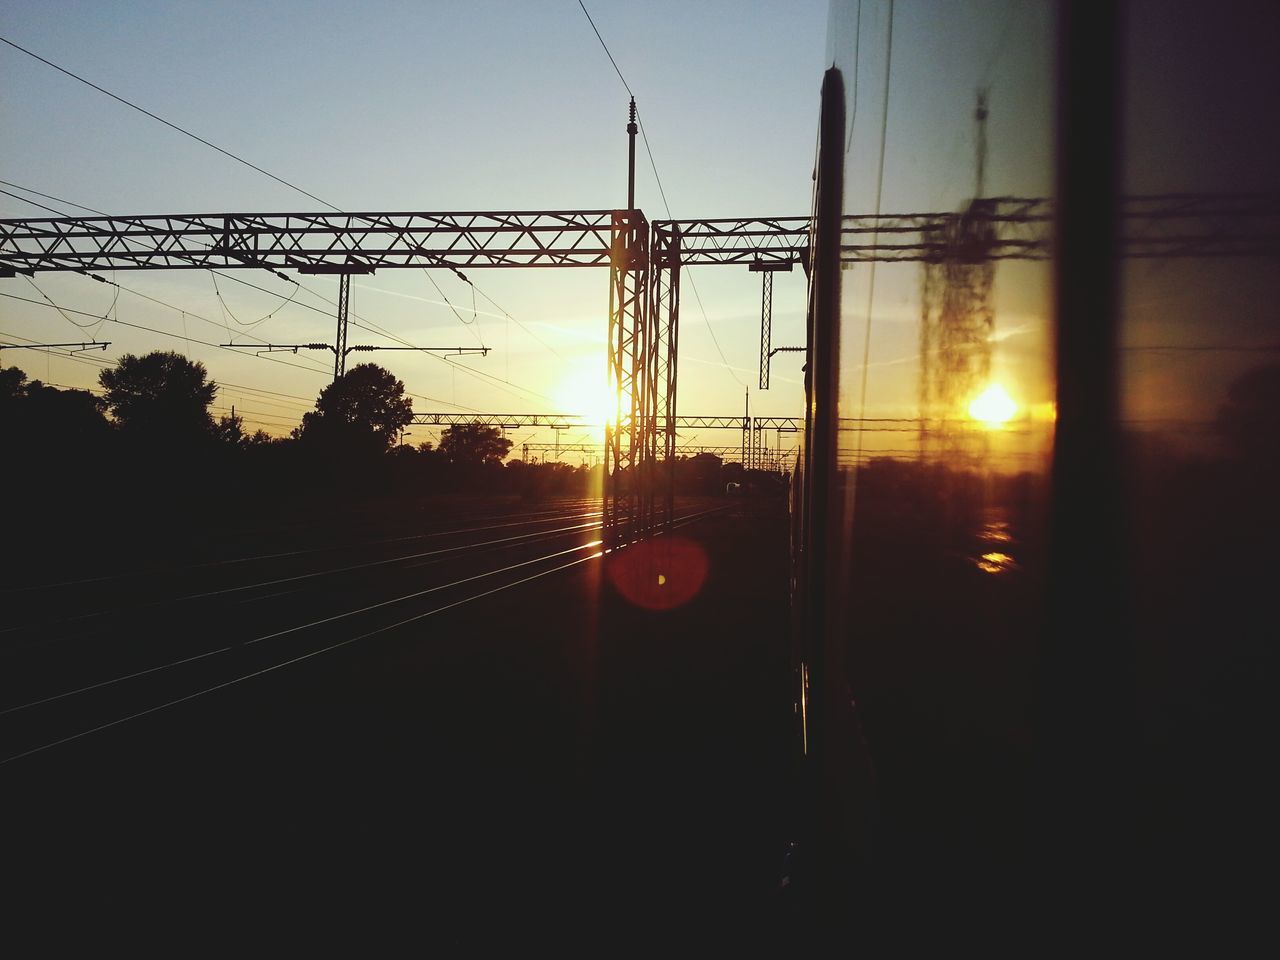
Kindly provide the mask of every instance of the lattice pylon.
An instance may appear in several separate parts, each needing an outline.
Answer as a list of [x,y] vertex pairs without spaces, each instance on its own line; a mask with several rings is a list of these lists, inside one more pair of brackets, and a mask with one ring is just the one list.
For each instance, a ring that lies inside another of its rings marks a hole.
[[334,376],[335,380],[342,377],[345,373],[349,316],[350,274],[344,272],[339,275],[339,296],[337,312],[337,328],[335,340],[335,361]]
[[611,546],[643,534],[649,527],[652,510],[652,484],[647,480],[652,471],[655,438],[654,419],[657,357],[648,320],[650,260],[648,223],[638,211],[614,211],[611,241],[609,327],[608,334],[608,384],[616,406],[612,423],[606,424],[604,476],[604,539]]
[[663,463],[662,477],[655,474],[655,501],[653,519],[655,525],[669,525],[674,515],[674,495],[676,442],[678,338],[678,323],[680,288],[680,235],[678,229],[670,232],[654,231],[653,242],[652,308],[650,314],[657,345],[655,426],[657,446],[661,451]]
[[995,266],[990,254],[996,233],[989,214],[989,201],[975,200],[966,210],[923,232],[923,240],[938,252],[923,263],[921,297],[920,364],[920,449],[922,457],[941,457],[958,466],[976,454],[965,447],[965,406],[989,379],[991,367],[991,337],[994,328],[993,287]]

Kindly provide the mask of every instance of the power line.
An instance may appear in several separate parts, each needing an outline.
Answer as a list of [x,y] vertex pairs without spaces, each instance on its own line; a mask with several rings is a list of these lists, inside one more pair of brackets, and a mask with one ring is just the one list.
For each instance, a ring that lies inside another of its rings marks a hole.
[[[295,300],[297,289],[302,289],[325,302],[330,304],[336,306],[334,302],[313,290],[291,279],[286,277],[289,282],[293,283],[295,288],[294,293],[287,297],[279,293],[226,273],[210,269],[209,274],[214,277],[220,276],[259,291],[278,298],[285,301],[285,305],[291,303],[295,303],[299,306],[306,308],[323,315],[328,316],[328,313],[312,305]],[[85,274],[102,282],[111,284],[118,289],[122,289],[135,295],[181,313],[184,317],[188,315],[214,326],[218,326],[226,332],[229,338],[234,339],[230,330],[225,324],[219,324],[214,321],[193,312],[184,310],[174,305],[123,286],[113,281],[109,281],[94,274]],[[382,335],[408,347],[412,347],[416,349],[416,345],[405,339],[378,325],[366,320],[368,326],[353,321],[352,325],[364,330]],[[51,195],[45,194],[27,187],[5,181],[0,182],[54,201],[96,213],[100,212],[86,206],[58,198]],[[48,207],[7,191],[0,190],[0,192],[5,193],[20,200],[62,216],[66,216],[64,212]],[[444,403],[447,405],[474,412],[471,408],[437,399],[426,395],[416,394],[406,390],[410,395],[434,402]],[[501,381],[523,392],[528,395],[542,399],[549,399],[543,395],[529,388],[524,387],[508,380],[509,381]],[[217,287],[217,283],[215,278],[214,283],[215,291],[218,297],[220,305],[239,325],[256,325],[254,324],[242,324],[226,306],[221,294]],[[470,375],[474,377],[481,377],[494,380],[499,379],[464,366],[459,366]],[[248,338],[257,342],[265,346],[268,343],[260,337],[250,334],[245,334]],[[302,369],[309,369],[290,362],[268,357],[265,359],[272,359],[276,362],[284,363],[289,366],[293,366]],[[482,291],[479,291],[481,295],[498,309],[503,310],[495,301]],[[222,344],[209,344],[204,341],[196,340],[195,342],[205,345],[215,346],[222,348]],[[521,399],[527,399],[528,397],[520,397],[519,394],[510,394]],[[508,318],[514,320],[515,318],[503,311]],[[427,274],[428,278],[435,284],[434,278]],[[443,360],[443,358],[433,356],[433,359],[439,360]],[[446,305],[452,306],[445,297]],[[555,352],[554,350],[544,343],[543,345]],[[268,318],[273,314],[268,314],[263,320]],[[99,321],[107,319],[106,317],[101,317]],[[472,290],[478,290],[473,284]],[[82,311],[70,311],[77,313],[82,313]],[[538,340],[538,338],[530,332],[533,337]],[[523,327],[517,319],[517,324]],[[51,300],[50,304],[56,307]],[[442,290],[440,295],[444,297]],[[504,390],[503,392],[511,393],[508,391]],[[165,334],[167,335],[174,336],[173,334]],[[184,335],[184,339],[189,339]],[[86,315],[97,316],[92,314]]]
[[[240,394],[253,401],[275,406],[285,406],[242,392],[246,389],[219,379],[216,383],[221,396]],[[57,354],[63,359],[90,365],[99,370],[113,366],[113,362],[90,356],[80,356],[73,353]],[[85,391],[96,394],[105,394],[105,390],[99,386],[75,386],[45,379],[44,385],[69,390]],[[284,416],[241,407],[241,411],[260,416],[268,417],[288,423],[297,423],[297,417]],[[0,331],[0,336],[32,342],[29,338]],[[246,417],[245,422],[258,423],[265,426],[277,426],[279,425]],[[225,406],[211,405],[211,409],[223,410],[233,409]]]
[[43,297],[47,304],[59,312],[61,316],[79,330],[88,330],[95,327],[95,336],[97,330],[106,319],[105,315],[98,319],[96,323],[84,324],[77,323],[42,290],[34,281],[31,277],[23,275],[25,280]]
[[[882,112],[882,121],[876,189],[875,214],[878,219],[881,211],[883,179],[885,163],[889,110],[894,12],[894,0],[890,0],[888,17]],[[865,418],[867,390],[869,377],[869,355],[877,261],[871,260],[869,275],[860,397],[859,418]],[[861,457],[863,450],[863,432],[860,424],[858,431],[857,456]],[[878,227],[873,236],[873,244],[878,242]]]
[[[737,375],[725,356],[709,320],[691,271],[687,271],[687,275],[705,324],[717,352],[722,360],[724,368],[737,383],[745,389],[746,385]],[[636,118],[641,136],[668,219],[674,219],[665,193],[642,119],[637,109]],[[607,45],[582,1],[579,0],[579,4],[624,87],[634,100],[634,95]]]
[[[65,205],[72,206],[102,216],[110,216],[104,212],[79,204],[46,194],[25,186],[0,179],[0,183]],[[4,191],[0,191],[32,205],[38,206],[64,217],[65,213],[35,203],[24,197]]]
[[579,4],[583,12],[596,35],[621,81],[629,94],[634,98],[634,95],[625,78],[622,74],[607,45],[582,1],[583,0],[579,0]]
[[209,270],[210,275],[220,307],[225,314],[229,316],[238,325],[244,327],[255,327],[274,316],[275,312],[293,302],[297,295],[299,289],[299,285],[294,285],[293,292],[283,304],[278,305],[271,311],[254,321],[241,321],[226,304],[217,283],[217,271]]
[[[0,35],[0,41],[78,81],[143,114],[286,186],[338,213],[347,214],[341,208],[239,156],[144,108],[44,58]],[[466,325],[439,286],[424,267],[424,272],[458,319]],[[450,270],[466,283],[474,288],[474,284],[459,269],[439,260],[440,265]],[[359,218],[374,223],[372,219],[356,214]]]
[[[219,380],[216,384],[222,396],[239,394],[253,401],[287,409],[284,404],[276,403],[253,395],[238,385]],[[98,370],[113,366],[113,362],[93,356],[80,356],[76,351],[59,355],[61,359],[68,360],[91,366]],[[47,385],[72,390],[82,390],[97,394],[106,393],[101,387],[80,387],[49,381],[43,381]],[[296,417],[282,417],[277,414],[271,414],[249,409],[247,412],[273,417],[296,423]],[[12,334],[0,332],[0,336],[31,342],[29,338]],[[227,409],[224,407],[215,407],[215,409]]]
[[294,184],[276,175],[172,122],[161,117],[123,97],[117,95],[67,69],[56,64],[0,35],[0,41],[117,101],[149,117],[280,183],[340,213],[344,211]]
[[[338,306],[335,302],[306,286],[288,277],[283,278],[294,284],[295,290],[289,297],[227,273],[209,269],[209,273],[214,277],[221,277],[284,300],[286,304],[293,303],[326,316],[331,314],[312,305],[295,300],[297,290],[301,289],[332,306]],[[507,311],[491,297],[473,284],[462,274],[455,270],[462,279],[469,284],[474,294],[478,293],[507,319],[513,321],[536,341],[563,361],[563,356]],[[74,207],[104,216],[108,215],[90,207],[37,191],[26,186],[6,181],[0,180],[4,184],[68,206]],[[364,321],[368,326],[353,322],[353,325],[370,332],[378,333],[406,346],[417,347],[411,342],[372,322],[358,314],[354,314],[358,319]],[[474,377],[481,377],[507,384],[528,395],[542,399],[548,399],[543,394],[507,379],[503,380],[463,366],[461,368]],[[188,313],[198,319],[215,326],[219,325],[212,320],[155,299],[115,283],[118,289],[123,289],[136,295],[179,311],[185,317]],[[226,306],[215,279],[214,286],[221,308],[240,326],[252,326],[269,318],[275,311],[251,324],[242,323]],[[0,190],[0,192],[60,216],[66,216],[65,212],[49,207],[8,191]],[[461,317],[430,273],[426,273],[428,278],[449,308],[460,321],[469,326]],[[251,334],[245,334],[249,338],[265,345],[267,341]],[[233,339],[230,329],[224,324],[220,325],[227,334],[229,339]],[[521,399],[528,399],[517,394],[510,394]],[[485,345],[480,337],[481,346]],[[464,406],[460,409],[471,409]],[[438,360],[443,358],[433,357]]]
[[[193,342],[206,346],[218,347],[218,344],[187,337],[183,335],[121,320],[114,318],[104,317],[85,311],[60,306],[7,293],[0,292],[0,296],[27,303],[59,310],[61,312],[72,313],[84,316],[92,317],[140,330],[177,339],[189,339]],[[265,356],[261,358],[297,368],[310,373],[324,373],[324,371],[302,366],[274,358]]]
[[237,414],[242,412],[252,414],[258,417],[265,417],[272,420],[282,421],[285,423],[294,423],[298,422],[296,419],[283,416],[242,407],[238,409],[234,406],[211,404],[209,409],[220,410],[230,412],[234,410]]
[[[152,333],[177,339],[187,339],[204,346],[225,349],[218,344],[193,338],[187,338],[182,335],[120,320],[116,318],[105,318],[111,322]],[[329,375],[327,370],[320,370],[310,367],[306,367],[267,355],[252,354],[260,359],[296,368],[311,373]],[[470,412],[480,412],[471,408],[438,398],[406,391],[411,396]],[[49,304],[11,294],[0,292],[0,296],[36,305],[48,307]],[[97,317],[98,315],[70,308],[57,308],[81,315]]]
[[[163,336],[191,341],[204,346],[220,348],[219,344],[188,337],[183,335],[121,320],[117,318],[104,317],[85,311],[60,306],[7,293],[0,292],[0,296],[26,303],[56,309],[60,312],[77,314],[111,322]],[[303,370],[309,373],[326,374],[326,371],[293,363],[268,356],[262,356],[259,358]],[[442,399],[433,401],[445,403]]]
[[[322,310],[310,304],[300,302],[295,300],[298,289],[304,291],[332,306],[337,307],[336,302],[319,293],[302,283],[292,278],[272,270],[273,274],[293,284],[295,290],[288,298],[281,294],[235,276],[212,268],[207,268],[211,276],[226,279],[279,298],[286,302],[281,306],[293,303],[311,310],[327,317],[331,316],[329,311]],[[29,187],[7,181],[0,180],[5,185],[63,204],[103,216],[110,216],[96,209],[35,190]],[[20,195],[1,189],[1,193],[60,216],[67,216],[66,212],[38,203]],[[239,321],[226,305],[215,280],[214,281],[215,292],[219,300],[221,308],[240,326],[253,326],[262,321],[269,318],[275,311],[257,321],[246,323]],[[173,309],[178,310],[184,314],[190,313],[197,318],[216,325],[216,323],[189,311],[184,311],[170,304],[163,304]],[[115,284],[120,288],[148,299],[154,299]],[[262,339],[246,333],[250,338],[262,343],[267,342]],[[374,331],[388,336],[392,336],[388,331],[380,329]],[[445,304],[452,309],[452,305],[441,291]],[[232,331],[223,324],[223,328],[230,336]],[[354,315],[359,319],[365,319],[358,314]],[[402,343],[408,344],[408,341],[401,340]],[[154,300],[154,302],[163,303],[163,301]],[[435,280],[428,274],[429,279]]]
[[[115,288],[117,298],[120,290],[127,292],[144,299],[180,313],[184,319],[188,316],[192,317],[224,330],[230,337],[231,331],[225,324],[220,324],[193,311],[185,310],[180,307],[125,286],[113,280],[108,280],[95,274],[89,273],[82,274],[103,283],[107,283]],[[7,181],[0,180],[0,183],[31,193],[64,205],[74,207],[91,212],[108,216],[93,208],[34,190],[28,187]],[[286,298],[282,295],[226,274],[221,274],[217,271],[210,269],[209,274],[220,275],[227,279],[231,279],[235,281],[284,300],[287,302],[293,302],[293,296]],[[36,202],[29,199],[5,190],[0,190],[0,192],[13,197],[21,201],[53,213],[59,216],[66,216],[65,211],[61,211]],[[267,342],[259,337],[249,334],[244,334],[251,339],[264,344]],[[327,315],[324,311],[321,311],[307,304],[298,304],[321,313]],[[296,296],[296,289],[302,286],[294,281],[290,280],[295,286],[295,292],[294,296]],[[223,301],[219,290],[218,295],[220,303]],[[214,280],[215,291],[217,291],[216,280]],[[104,320],[108,318],[104,315],[100,320]],[[224,303],[222,309],[227,309]],[[234,314],[231,314],[235,320]]]
[[[184,319],[189,316],[223,330],[227,332],[228,336],[232,336],[230,329],[226,326],[192,311],[185,310],[168,302],[122,285],[114,281],[110,281],[93,274],[85,274],[91,278],[106,283],[140,298],[175,311],[182,315]],[[247,332],[245,336],[263,346],[267,346],[268,342],[262,338]],[[327,365],[316,364],[327,372]],[[114,318],[108,318],[115,322],[124,322]],[[191,339],[184,332],[183,339]],[[205,344],[205,341],[195,340],[194,342]],[[311,369],[304,367],[299,367],[299,369]],[[298,364],[287,364],[293,366]]]
[[22,202],[54,214],[60,216],[64,215],[62,212],[46,205],[34,201],[7,190],[0,189],[0,193],[17,199]]
[[494,385],[499,384],[506,384],[533,397],[555,404],[555,400],[539,392],[488,373],[471,368],[460,362],[447,357],[440,357],[446,362],[457,369],[467,371],[473,375],[492,381]]
[[473,286],[472,289],[494,307],[505,318],[515,323],[533,339],[562,360],[566,359],[560,353],[540,338],[522,322],[507,311],[482,290]]

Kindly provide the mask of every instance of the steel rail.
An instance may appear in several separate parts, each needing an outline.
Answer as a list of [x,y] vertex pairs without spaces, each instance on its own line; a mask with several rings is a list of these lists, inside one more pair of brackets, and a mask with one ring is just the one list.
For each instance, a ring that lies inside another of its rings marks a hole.
[[[137,711],[0,759],[0,766],[64,745],[238,684],[282,669],[472,602],[603,557],[606,551],[600,548],[595,553],[454,601],[313,650]],[[602,547],[602,541],[594,540],[585,544],[423,590],[258,638],[134,674],[112,683],[155,673],[173,666],[194,662],[260,642],[422,596],[551,560],[587,549]],[[679,517],[668,530],[684,526],[706,516],[726,511],[731,507],[718,507]],[[46,698],[45,703],[84,691],[74,691],[60,697]],[[84,690],[101,688],[105,683]]]

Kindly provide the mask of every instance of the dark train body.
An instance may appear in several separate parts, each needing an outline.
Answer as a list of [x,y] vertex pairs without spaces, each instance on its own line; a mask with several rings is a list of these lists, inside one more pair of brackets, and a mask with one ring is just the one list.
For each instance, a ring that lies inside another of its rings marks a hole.
[[[1117,924],[1152,935],[1212,917],[1224,937],[1259,919],[1269,835],[1266,789],[1273,698],[1264,678],[1275,631],[1269,597],[1277,544],[1280,416],[1277,126],[1270,120],[1280,72],[1268,47],[1278,16],[1268,4],[955,3],[838,0],[832,4],[815,169],[804,446],[793,480],[794,658],[801,779],[795,874],[814,927],[859,938],[914,936],[946,917],[994,936],[1022,930],[1032,943]],[[892,249],[915,239],[882,218],[875,263],[850,248],[868,242],[855,217],[938,212],[953,216],[920,236],[925,252]]]

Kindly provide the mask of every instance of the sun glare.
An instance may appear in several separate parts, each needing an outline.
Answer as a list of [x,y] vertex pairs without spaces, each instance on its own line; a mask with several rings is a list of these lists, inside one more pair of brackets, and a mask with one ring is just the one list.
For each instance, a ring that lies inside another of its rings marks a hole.
[[616,401],[608,387],[604,366],[602,362],[598,367],[594,364],[577,368],[561,381],[553,394],[561,413],[580,415],[586,423],[600,425],[614,421],[616,412]]
[[993,384],[988,387],[970,403],[968,410],[970,417],[989,428],[995,429],[1012,419],[1017,411],[1017,405],[1002,386]]

